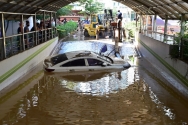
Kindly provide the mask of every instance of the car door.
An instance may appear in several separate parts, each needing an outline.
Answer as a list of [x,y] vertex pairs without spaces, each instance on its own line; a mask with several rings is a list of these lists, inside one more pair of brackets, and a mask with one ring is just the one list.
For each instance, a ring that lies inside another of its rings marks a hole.
[[85,60],[83,59],[73,59],[75,60],[71,60],[65,63],[60,66],[65,72],[72,72],[83,71],[87,71],[87,66],[86,68]]
[[104,62],[100,60],[92,58],[87,58],[88,68],[89,66],[88,70],[91,71],[101,70],[105,70],[109,68],[106,66],[105,67],[101,65],[104,63]]

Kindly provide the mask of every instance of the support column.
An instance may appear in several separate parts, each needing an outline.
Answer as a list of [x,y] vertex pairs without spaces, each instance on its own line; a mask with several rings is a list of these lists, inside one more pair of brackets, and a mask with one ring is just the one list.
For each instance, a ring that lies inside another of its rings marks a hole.
[[32,33],[34,34],[33,37],[34,35],[33,41],[36,41],[33,43],[35,47],[37,44],[37,32],[36,19],[36,12],[35,15],[33,17],[34,30],[36,32]]
[[180,46],[180,58],[183,59],[183,51],[184,45],[183,47],[184,43],[182,39],[183,34],[184,36],[185,26],[185,14],[181,14],[181,23],[180,36],[180,44],[179,42]]
[[[25,44],[24,33],[24,28],[22,27],[21,29],[22,33],[21,41],[22,45],[22,49],[24,52],[25,48]],[[21,27],[22,25],[23,27],[23,16],[22,14],[21,16],[20,19],[21,17],[21,22],[19,23],[22,23]]]
[[53,39],[51,38],[54,38],[52,36],[52,27],[53,29],[52,25],[53,21],[52,23],[52,12],[50,12],[50,23],[49,21],[50,25],[51,30],[50,28],[49,32],[50,30],[49,34],[49,38]]
[[145,27],[146,35],[148,35],[148,14],[146,17],[146,22]]
[[153,23],[152,28],[152,37],[153,35],[154,33],[154,38],[156,38],[156,30],[157,26],[156,23],[157,15],[154,15],[154,17],[152,21],[152,25]]
[[142,25],[141,27],[142,21],[142,15],[140,15],[140,31],[139,31],[141,34],[142,30]]
[[169,16],[165,15],[165,19],[164,30],[164,36],[163,43],[167,38],[167,34],[166,36],[167,30],[168,18],[168,17]]
[[1,46],[0,49],[1,53],[0,56],[0,60],[2,60],[6,58],[6,42],[5,35],[6,37],[5,33],[4,20],[4,15],[2,12],[1,17],[1,28],[2,26],[1,31],[2,35],[1,33],[3,39],[0,41],[1,44],[0,45]]
[[43,22],[44,32],[43,30],[44,41],[42,42],[46,42],[47,40],[47,35],[45,34],[47,34],[46,30],[45,21],[45,11],[43,11]]
[[[56,14],[57,13],[54,13],[55,21],[55,27],[57,26],[56,17],[57,19]],[[57,28],[55,28],[55,36],[57,36]]]

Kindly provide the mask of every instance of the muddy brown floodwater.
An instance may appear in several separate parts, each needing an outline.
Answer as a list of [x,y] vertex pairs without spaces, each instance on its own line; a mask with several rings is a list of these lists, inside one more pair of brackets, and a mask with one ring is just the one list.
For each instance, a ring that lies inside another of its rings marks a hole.
[[[125,57],[133,55],[129,62],[131,63],[132,67],[126,70],[120,71],[113,71],[109,73],[104,71],[102,72],[91,72],[72,74],[50,73],[46,73],[42,70],[40,70],[24,81],[19,80],[20,84],[0,98],[0,124],[3,125],[187,125],[188,121],[188,104],[185,98],[167,86],[167,81],[154,66],[145,60],[144,57],[138,58],[136,56],[134,48],[130,43],[121,43],[121,54]],[[83,49],[92,50],[98,52],[105,42],[85,41],[70,41],[63,43],[58,52],[58,53],[62,53],[73,50]],[[113,44],[108,44],[109,53],[113,50]]]

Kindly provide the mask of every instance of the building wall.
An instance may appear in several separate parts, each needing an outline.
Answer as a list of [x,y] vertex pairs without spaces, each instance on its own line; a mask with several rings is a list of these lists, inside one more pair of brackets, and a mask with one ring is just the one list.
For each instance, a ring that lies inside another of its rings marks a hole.
[[74,20],[72,21],[77,21],[82,17],[80,16],[61,16],[60,18],[61,22],[65,17],[67,21]]
[[0,74],[0,91],[11,84],[14,81],[20,78],[25,76],[28,73],[44,59],[48,56],[49,56],[51,52],[57,44],[58,42],[58,37],[55,38],[37,46],[28,50],[11,57],[5,60],[1,61],[0,66],[1,67]]

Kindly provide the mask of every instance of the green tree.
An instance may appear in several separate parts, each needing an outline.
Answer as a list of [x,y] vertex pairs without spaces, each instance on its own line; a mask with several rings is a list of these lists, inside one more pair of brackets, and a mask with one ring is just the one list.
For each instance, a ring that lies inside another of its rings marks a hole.
[[63,7],[57,11],[57,15],[58,17],[63,15],[67,15],[70,14],[73,7],[74,6],[68,5],[64,7]]
[[103,4],[98,2],[94,0],[79,0],[80,4],[80,6],[84,6],[85,9],[86,10],[81,13],[90,14],[88,15],[92,14],[96,14],[104,9],[104,5]]
[[[43,20],[43,15],[41,13],[40,15],[36,15],[36,19],[39,20]],[[45,19],[48,19],[50,16],[49,15],[45,15]]]

